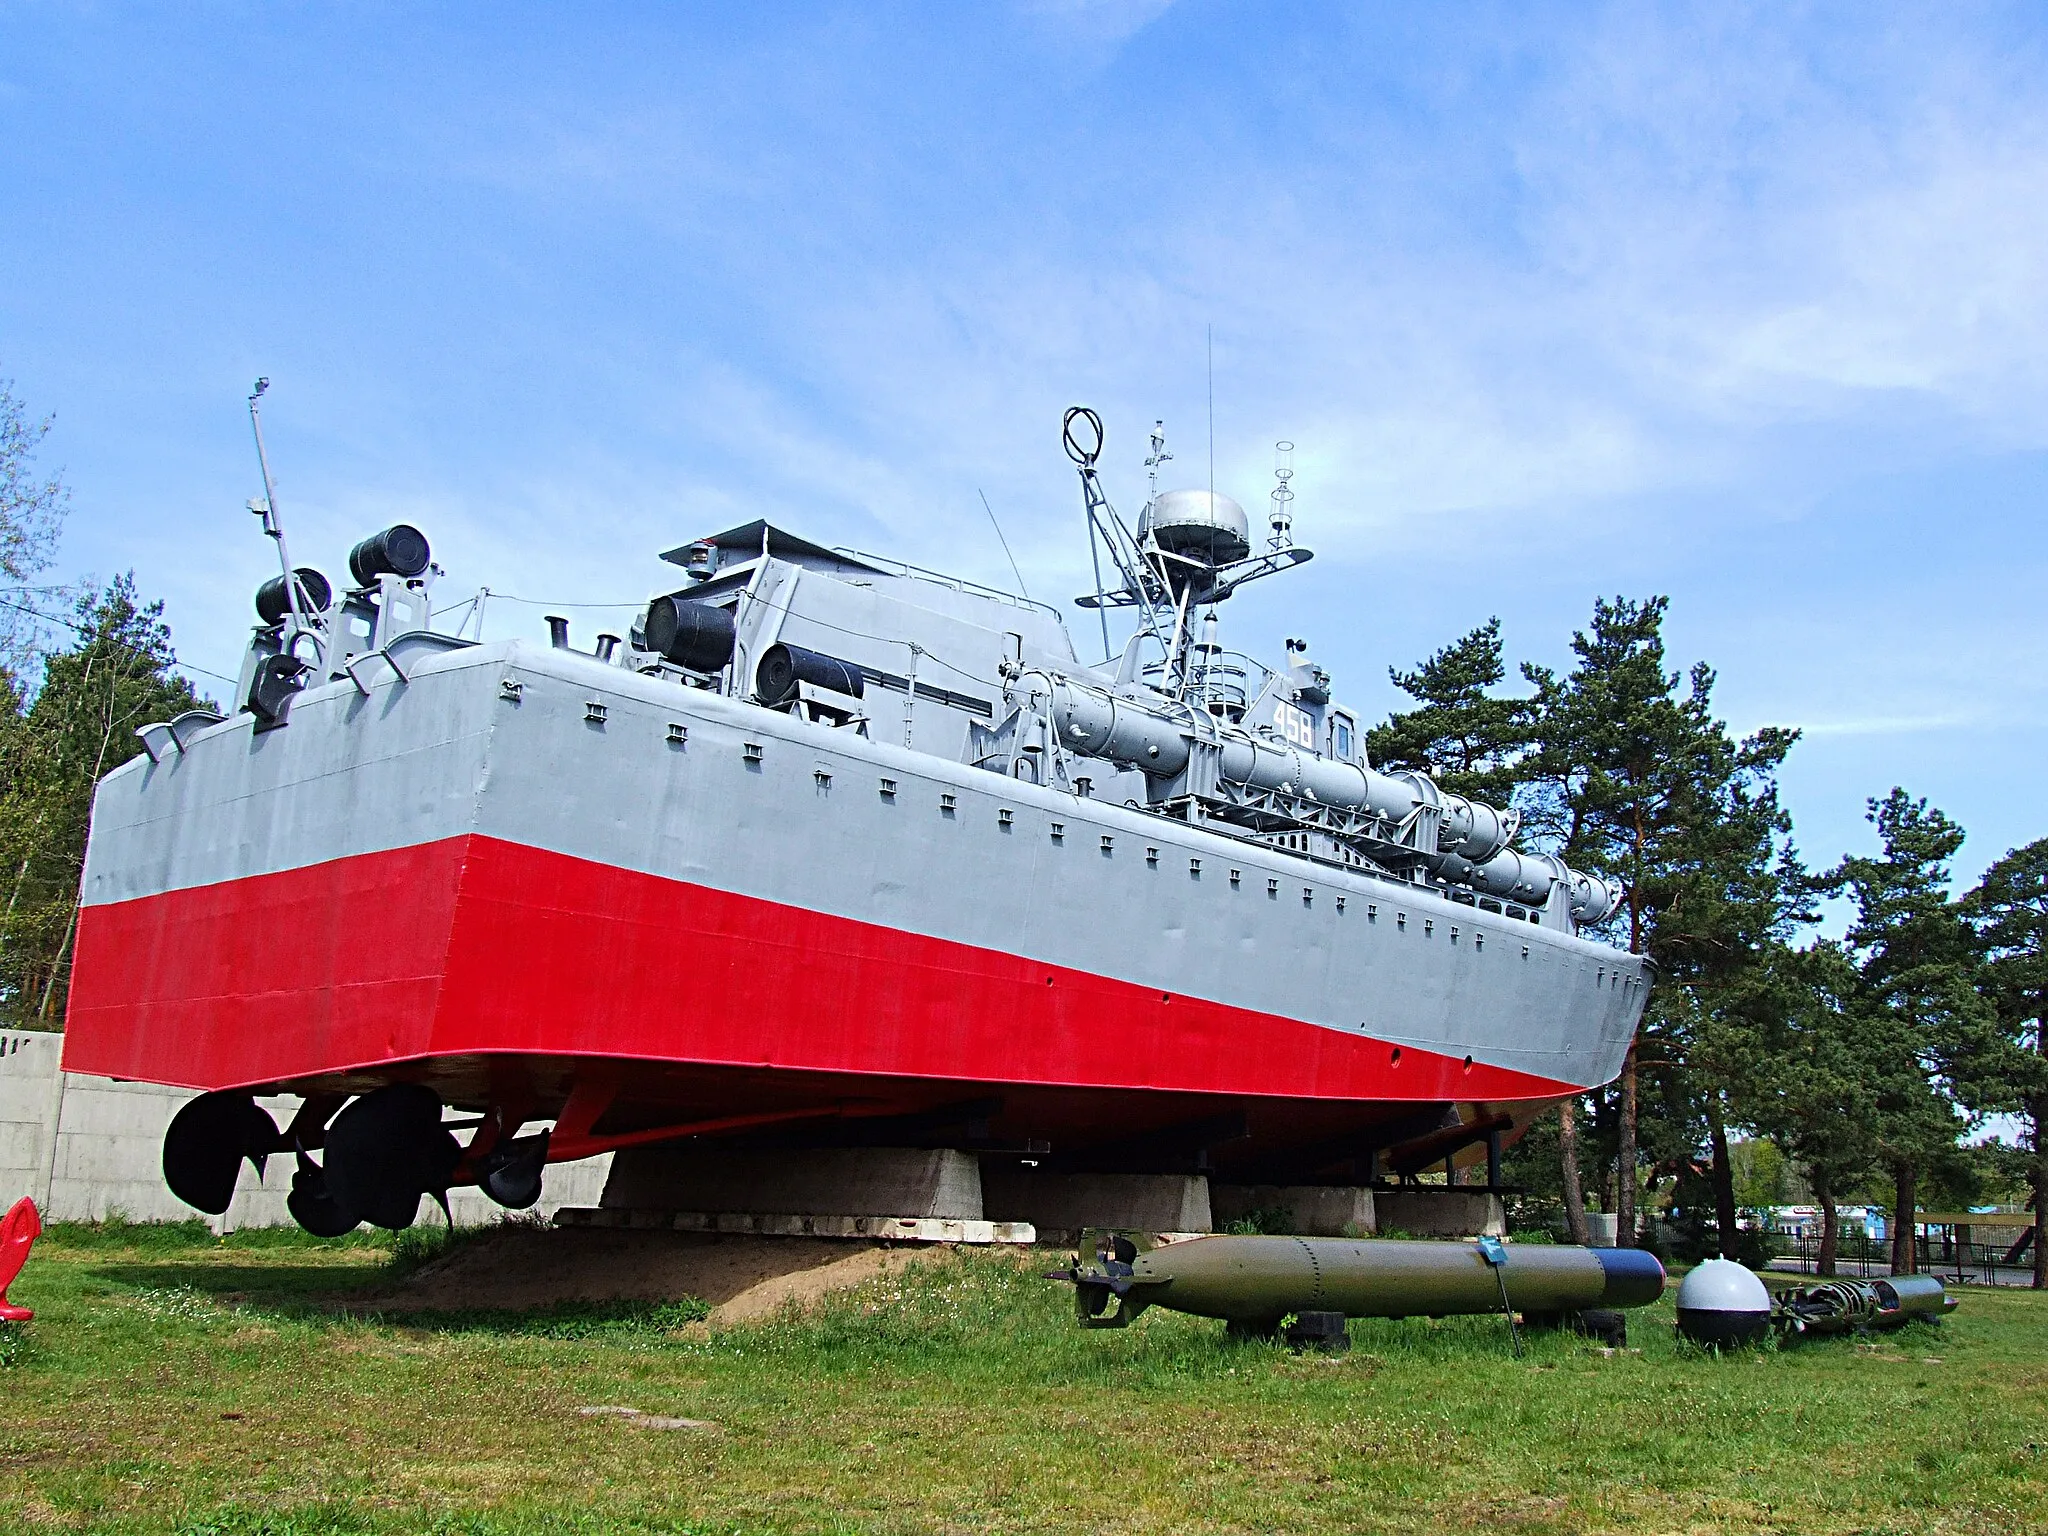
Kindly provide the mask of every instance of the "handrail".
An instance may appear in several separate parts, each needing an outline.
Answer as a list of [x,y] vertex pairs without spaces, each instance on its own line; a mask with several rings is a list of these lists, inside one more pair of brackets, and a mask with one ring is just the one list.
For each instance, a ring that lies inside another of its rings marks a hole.
[[844,546],[836,546],[834,552],[847,555],[873,564],[887,572],[906,578],[928,580],[968,595],[988,597],[1017,607],[1036,609],[1052,617],[1064,627],[1064,617],[1053,606],[966,579],[921,567],[887,556],[877,555]]

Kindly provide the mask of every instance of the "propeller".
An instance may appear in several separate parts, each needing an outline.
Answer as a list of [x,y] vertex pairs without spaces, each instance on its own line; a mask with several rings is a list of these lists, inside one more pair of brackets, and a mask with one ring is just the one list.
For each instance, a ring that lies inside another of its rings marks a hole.
[[286,1202],[289,1213],[302,1228],[314,1236],[331,1238],[345,1235],[358,1225],[359,1219],[353,1212],[342,1207],[333,1197],[323,1168],[313,1160],[302,1146],[296,1149],[297,1166]]
[[543,1130],[535,1136],[511,1139],[501,1143],[483,1158],[479,1174],[479,1184],[487,1196],[500,1205],[512,1209],[529,1209],[540,1199],[551,1131]]
[[393,1084],[360,1097],[344,1108],[327,1129],[324,1174],[330,1195],[343,1210],[359,1212],[362,1218],[392,1231],[412,1225],[422,1196],[432,1194],[447,1213],[446,1191],[463,1152],[460,1145],[442,1123],[442,1103],[435,1091],[420,1084]]
[[166,1183],[176,1197],[196,1209],[212,1215],[224,1214],[233,1198],[241,1161],[246,1158],[262,1176],[270,1152],[280,1149],[281,1141],[276,1122],[245,1092],[215,1092],[201,1095],[183,1105],[168,1127],[163,1144],[162,1167]]

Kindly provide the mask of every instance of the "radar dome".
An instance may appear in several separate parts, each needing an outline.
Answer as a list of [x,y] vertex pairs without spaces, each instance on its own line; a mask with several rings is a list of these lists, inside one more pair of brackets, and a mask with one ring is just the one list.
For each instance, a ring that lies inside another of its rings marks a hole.
[[1140,520],[1139,536],[1151,535],[1162,550],[1221,566],[1243,560],[1250,552],[1248,517],[1242,507],[1228,495],[1204,490],[1180,490],[1162,493],[1147,506]]

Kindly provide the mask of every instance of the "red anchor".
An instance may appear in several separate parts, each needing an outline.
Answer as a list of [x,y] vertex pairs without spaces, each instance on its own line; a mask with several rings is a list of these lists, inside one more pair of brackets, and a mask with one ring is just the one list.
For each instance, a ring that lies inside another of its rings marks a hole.
[[33,1317],[32,1309],[8,1302],[6,1294],[7,1288],[19,1274],[42,1227],[40,1217],[34,1202],[23,1196],[0,1221],[0,1322],[26,1322]]

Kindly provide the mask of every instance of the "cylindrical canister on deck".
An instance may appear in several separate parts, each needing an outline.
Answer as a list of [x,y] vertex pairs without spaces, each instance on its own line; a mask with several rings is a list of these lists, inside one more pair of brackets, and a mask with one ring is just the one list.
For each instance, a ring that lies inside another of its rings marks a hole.
[[855,698],[864,697],[864,675],[859,667],[847,661],[786,643],[778,643],[767,648],[756,670],[757,692],[762,702],[772,706],[785,703],[796,695],[799,684],[804,683]]
[[[266,625],[280,625],[292,611],[292,602],[287,592],[284,576],[280,574],[264,582],[257,590],[255,604],[259,616]],[[327,578],[318,570],[308,567],[298,567],[296,573],[301,612],[308,615],[324,612],[331,600],[332,592]]]
[[733,613],[724,607],[672,595],[654,598],[646,612],[642,627],[645,646],[675,665],[703,673],[717,672],[730,661],[736,646],[736,621]]

